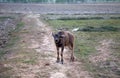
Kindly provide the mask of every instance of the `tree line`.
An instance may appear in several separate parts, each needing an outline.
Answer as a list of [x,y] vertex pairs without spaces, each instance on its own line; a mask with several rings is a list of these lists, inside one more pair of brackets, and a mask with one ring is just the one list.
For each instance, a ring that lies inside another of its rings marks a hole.
[[120,2],[120,0],[0,0],[1,4],[2,2],[5,3],[94,3],[97,2],[95,3],[99,2],[97,3],[102,2]]

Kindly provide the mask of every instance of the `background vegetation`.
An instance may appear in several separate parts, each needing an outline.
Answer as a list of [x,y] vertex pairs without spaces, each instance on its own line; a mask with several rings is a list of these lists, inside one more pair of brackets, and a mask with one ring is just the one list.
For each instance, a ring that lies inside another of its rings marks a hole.
[[99,3],[104,2],[120,2],[120,0],[0,0],[0,2],[4,2],[13,3],[39,3],[37,2],[42,3],[97,3],[101,2]]

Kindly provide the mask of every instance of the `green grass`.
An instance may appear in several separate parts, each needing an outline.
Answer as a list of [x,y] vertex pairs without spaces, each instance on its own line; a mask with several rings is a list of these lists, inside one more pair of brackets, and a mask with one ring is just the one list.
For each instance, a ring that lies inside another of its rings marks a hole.
[[81,28],[90,27],[98,27],[98,28],[102,27],[106,27],[111,26],[109,27],[119,28],[120,22],[120,20],[119,19],[113,20],[115,19],[111,19],[107,20],[47,20],[50,25],[53,25],[51,26],[57,29],[61,28],[65,28],[72,29],[77,27]]
[[37,57],[32,57],[28,60],[23,60],[22,63],[29,64],[36,64],[36,60],[35,62],[36,58]]
[[[93,73],[94,78],[111,78],[115,77],[120,76],[118,73],[119,73],[119,70],[111,70],[114,69],[114,65],[113,67],[109,67],[111,66],[106,64],[106,63],[110,63],[112,62],[116,64],[118,69],[120,65],[119,63],[120,61],[118,60],[116,60],[120,58],[120,31],[120,19],[116,19],[113,17],[109,19],[87,19],[89,20],[85,19],[67,19],[69,18],[62,19],[59,17],[61,19],[53,19],[45,18],[45,21],[53,28],[56,33],[57,29],[66,29],[70,31],[71,31],[75,28],[79,28],[79,30],[75,32],[73,32],[75,36],[76,40],[75,41],[75,54],[78,59],[84,63],[85,69]],[[111,44],[110,49],[112,53],[111,54],[111,58],[108,60],[104,62],[102,62],[97,66],[92,63],[89,61],[89,57],[90,55],[94,55],[98,52],[95,47],[100,45],[100,43],[99,42],[103,40],[109,40],[109,39],[113,40],[114,43]],[[114,57],[117,59],[112,59],[112,57]],[[100,67],[103,66],[102,68]]]
[[0,21],[1,21],[5,19],[9,19],[7,18],[11,19],[14,19],[14,17],[10,16],[2,16],[0,17]]
[[16,28],[15,29],[10,31],[9,34],[10,38],[9,36],[9,41],[8,42],[3,49],[0,50],[0,58],[5,54],[7,53],[6,49],[9,48],[13,47],[13,45],[19,40],[18,31],[25,25],[21,22],[19,22],[16,26]]
[[[80,31],[79,31],[75,33],[77,41],[76,39],[76,45],[77,47],[76,52],[80,50],[83,51],[85,52],[81,52],[80,51],[80,56],[81,54],[82,53],[84,55],[89,55],[89,53],[94,52],[96,52],[92,50],[95,50],[94,47],[95,46],[97,45],[97,42],[101,40],[107,38],[105,39],[110,38],[115,38],[119,37],[119,32],[117,32],[120,28],[120,19],[110,19],[106,20],[102,19],[104,20],[47,20],[47,21],[51,27],[55,29],[55,30],[58,29],[62,29],[62,28],[64,29],[65,28],[71,31],[73,29],[79,27],[82,30]],[[81,31],[84,29],[86,29],[86,31],[90,31],[92,32],[87,32]],[[90,28],[91,26],[91,30]]]
[[[13,25],[16,25],[15,29],[9,29],[10,31],[8,33],[8,37],[9,35],[8,39],[9,38],[7,42],[3,48],[0,48],[0,61],[2,65],[3,64],[3,67],[1,64],[0,66],[1,66],[0,69],[0,78],[10,78],[12,76],[13,72],[14,72],[12,67],[10,66],[6,66],[8,67],[4,66],[5,63],[6,64],[11,61],[10,60],[10,58],[8,62],[8,58],[6,61],[6,57],[3,56],[8,53],[8,54],[14,51],[11,49],[16,47],[15,46],[19,44],[16,44],[19,40],[19,34],[18,36],[19,32],[24,25],[24,23],[23,23],[17,18],[12,16],[8,17],[4,16],[6,17],[2,16],[4,17],[0,17],[0,21],[2,22],[2,21],[7,19],[11,19],[15,21],[15,24]],[[13,58],[15,59],[13,60],[19,60],[17,59]]]
[[120,28],[109,26],[96,27],[95,27],[87,26],[89,27],[85,27],[81,29],[78,30],[80,31],[93,32],[93,31],[96,32],[101,32],[114,31],[120,31]]

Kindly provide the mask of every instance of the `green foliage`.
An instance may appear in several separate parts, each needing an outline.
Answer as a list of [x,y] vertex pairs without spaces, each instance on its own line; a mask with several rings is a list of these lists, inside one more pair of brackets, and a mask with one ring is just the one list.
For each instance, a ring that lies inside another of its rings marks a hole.
[[[60,17],[62,18],[58,18],[58,20],[85,20],[98,19],[105,19],[102,17]],[[114,19],[113,17],[112,19]]]

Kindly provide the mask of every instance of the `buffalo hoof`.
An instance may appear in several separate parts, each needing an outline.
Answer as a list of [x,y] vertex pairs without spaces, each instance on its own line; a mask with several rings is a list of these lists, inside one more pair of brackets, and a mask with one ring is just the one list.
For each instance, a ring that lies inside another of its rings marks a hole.
[[74,60],[74,57],[71,57],[70,61],[73,62],[74,62],[75,58]]
[[63,60],[61,60],[61,64],[63,64]]
[[64,64],[62,61],[59,63]]
[[56,63],[59,63],[61,61],[57,60]]

